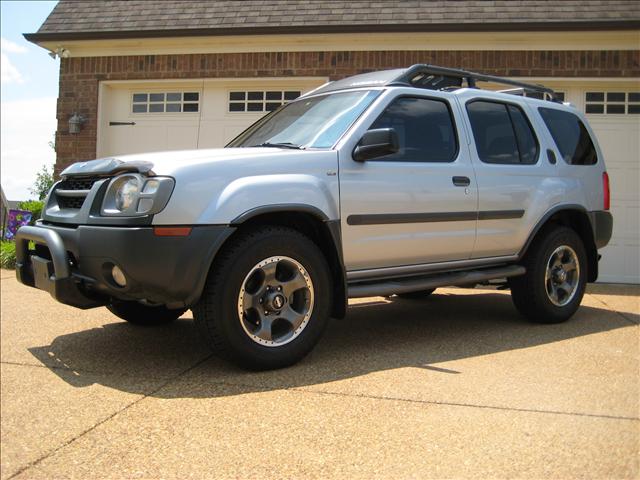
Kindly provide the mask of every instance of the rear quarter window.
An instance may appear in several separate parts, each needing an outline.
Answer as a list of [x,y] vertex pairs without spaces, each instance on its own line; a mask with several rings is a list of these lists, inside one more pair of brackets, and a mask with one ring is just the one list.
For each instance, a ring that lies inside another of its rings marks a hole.
[[523,111],[515,105],[487,100],[472,100],[466,106],[479,158],[483,163],[513,165],[531,165],[537,162],[539,149],[537,140]]
[[593,165],[597,163],[597,154],[592,140],[584,124],[575,114],[561,110],[542,107],[538,109],[544,122],[552,136],[561,155],[566,163],[573,165]]

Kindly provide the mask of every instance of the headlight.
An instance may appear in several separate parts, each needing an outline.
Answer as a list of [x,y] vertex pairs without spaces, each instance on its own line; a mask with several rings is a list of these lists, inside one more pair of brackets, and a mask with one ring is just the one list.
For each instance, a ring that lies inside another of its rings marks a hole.
[[165,207],[174,188],[175,182],[171,177],[155,177],[149,178],[140,174],[124,174],[112,179],[108,185],[103,201],[101,211],[101,216],[140,216],[158,213]]
[[140,190],[138,180],[135,178],[125,179],[117,189],[115,193],[115,205],[118,210],[122,212],[126,211],[131,207],[138,196],[139,190]]

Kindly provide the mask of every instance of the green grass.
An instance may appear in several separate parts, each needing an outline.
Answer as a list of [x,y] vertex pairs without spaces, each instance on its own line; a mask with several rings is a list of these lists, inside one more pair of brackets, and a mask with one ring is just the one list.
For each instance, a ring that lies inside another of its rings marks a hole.
[[2,241],[0,247],[0,267],[8,269],[15,269],[16,260],[15,243],[12,241]]

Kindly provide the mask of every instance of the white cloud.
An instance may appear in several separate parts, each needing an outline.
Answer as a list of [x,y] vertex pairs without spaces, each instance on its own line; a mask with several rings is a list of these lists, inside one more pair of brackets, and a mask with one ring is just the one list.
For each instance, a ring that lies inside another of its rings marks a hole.
[[5,38],[0,38],[0,83],[23,83],[23,78],[20,72],[10,60],[8,54],[20,54],[25,53],[29,50],[27,48]]
[[0,176],[3,189],[9,200],[23,200],[34,197],[28,192],[35,180],[37,172],[45,165],[51,166],[55,161],[55,153],[48,143],[53,140],[53,136],[56,129],[56,98],[51,97],[44,98],[2,102],[1,106],[0,151]]
[[23,83],[23,78],[21,74],[17,68],[12,64],[8,57],[4,52],[0,52],[0,82],[4,84],[9,83]]
[[0,40],[0,51],[7,53],[25,53],[29,50],[24,46],[20,45],[7,39],[3,37]]

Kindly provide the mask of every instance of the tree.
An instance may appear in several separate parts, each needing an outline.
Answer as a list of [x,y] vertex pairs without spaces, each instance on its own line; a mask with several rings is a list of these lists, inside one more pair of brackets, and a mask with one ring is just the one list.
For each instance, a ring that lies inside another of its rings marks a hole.
[[44,200],[44,199],[53,185],[54,183],[54,171],[52,165],[50,169],[45,164],[40,171],[36,175],[36,180],[32,187],[30,191],[33,195],[37,196],[38,200]]

